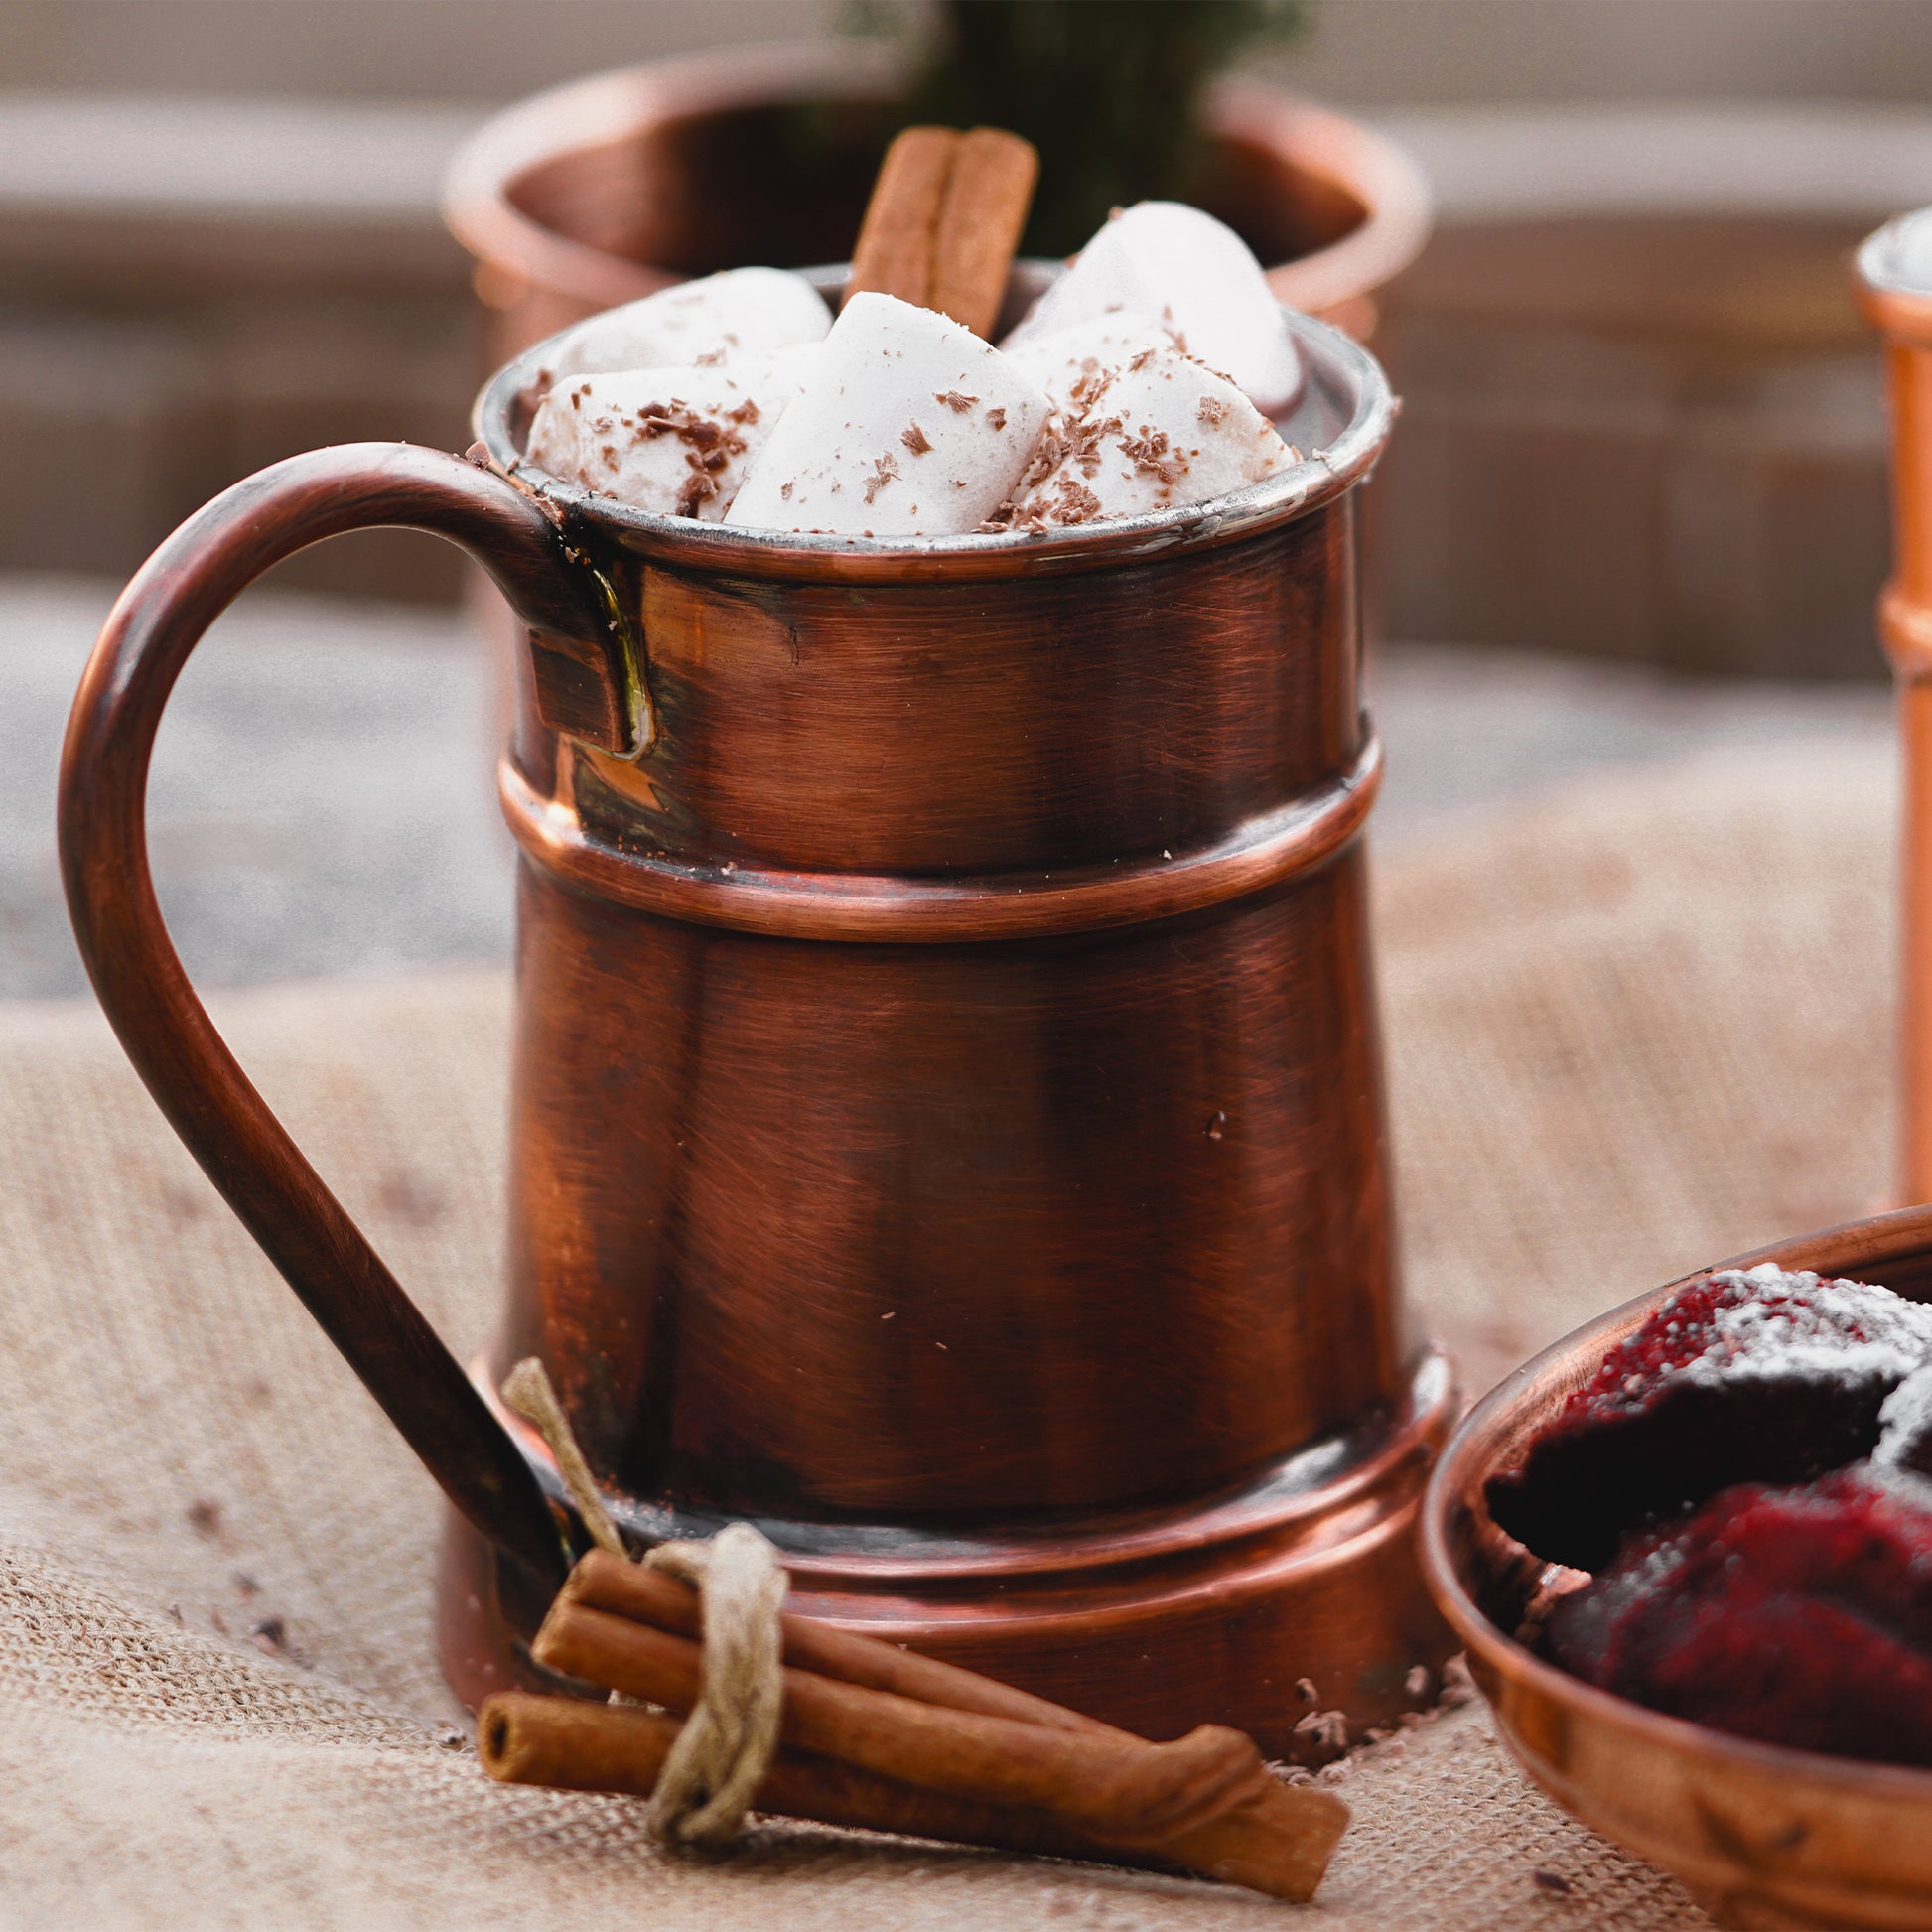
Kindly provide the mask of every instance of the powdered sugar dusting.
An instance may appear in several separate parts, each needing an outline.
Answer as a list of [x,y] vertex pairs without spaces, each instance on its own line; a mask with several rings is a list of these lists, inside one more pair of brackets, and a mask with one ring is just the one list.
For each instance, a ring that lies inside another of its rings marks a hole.
[[1932,1365],[1919,1367],[1892,1390],[1879,1411],[1880,1437],[1870,1459],[1879,1467],[1906,1470],[1922,1476],[1932,1476]]
[[1932,1351],[1932,1309],[1876,1285],[1822,1278],[1808,1271],[1784,1272],[1768,1262],[1748,1271],[1723,1271],[1690,1284],[1660,1310],[1644,1329],[1608,1357],[1594,1382],[1576,1399],[1600,1409],[1641,1405],[1661,1384],[1676,1379],[1707,1385],[1748,1379],[1860,1381],[1905,1379]]
[[1808,1272],[1789,1274],[1765,1263],[1746,1273],[1731,1271],[1713,1280],[1736,1285],[1740,1300],[1716,1311],[1716,1337],[1689,1371],[1696,1378],[1750,1376],[1907,1378],[1932,1350],[1932,1308],[1902,1298],[1882,1287],[1844,1280],[1828,1281]]

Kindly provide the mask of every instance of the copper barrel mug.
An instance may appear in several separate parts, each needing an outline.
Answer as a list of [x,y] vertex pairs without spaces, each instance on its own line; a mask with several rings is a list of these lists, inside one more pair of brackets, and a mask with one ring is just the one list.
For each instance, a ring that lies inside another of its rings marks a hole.
[[[1357,1730],[1403,1710],[1451,1644],[1419,1583],[1413,1522],[1452,1402],[1445,1360],[1407,1327],[1397,1288],[1361,841],[1380,757],[1359,705],[1354,492],[1386,441],[1393,404],[1373,358],[1325,325],[1293,318],[1310,379],[1284,434],[1305,454],[1290,472],[1234,499],[1057,533],[897,542],[781,536],[650,515],[518,472],[534,349],[486,387],[469,460],[402,445],[352,445],[290,459],[234,486],[170,537],[121,597],[89,664],[69,728],[61,797],[63,862],[77,937],[106,1014],[169,1120],[450,1496],[441,1616],[445,1671],[465,1699],[543,1678],[525,1648],[572,1534],[547,1450],[493,1394],[512,1360],[544,1359],[616,1517],[640,1543],[751,1519],[786,1554],[797,1608],[917,1645],[1157,1736],[1214,1720],[1248,1728],[1270,1753],[1308,1755],[1311,1715],[1338,1710]],[[501,800],[520,847],[508,1303],[495,1347],[466,1375],[281,1129],[209,1026],[163,929],[142,845],[145,767],[167,691],[206,625],[260,571],[323,536],[382,524],[453,538],[490,572],[528,633]]]

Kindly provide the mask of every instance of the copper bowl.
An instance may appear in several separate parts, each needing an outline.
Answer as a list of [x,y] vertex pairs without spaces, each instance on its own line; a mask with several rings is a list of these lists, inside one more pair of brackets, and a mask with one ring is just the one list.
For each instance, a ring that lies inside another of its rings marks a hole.
[[[1424,1572],[1439,1606],[1466,1646],[1470,1667],[1509,1748],[1535,1781],[1581,1822],[1684,1880],[1721,1923],[1733,1926],[1932,1927],[1932,1772],[1838,1758],[1752,1742],[1666,1716],[1587,1685],[1542,1660],[1512,1636],[1549,1568],[1493,1525],[1482,1498],[1488,1477],[1515,1464],[1573,1391],[1680,1285],[1671,1283],[1577,1330],[1514,1372],[1469,1413],[1439,1463],[1424,1502]],[[1782,1242],[1721,1266],[1747,1267],[1762,1263],[1878,1283],[1919,1300],[1932,1300],[1932,1208],[1920,1207]]]

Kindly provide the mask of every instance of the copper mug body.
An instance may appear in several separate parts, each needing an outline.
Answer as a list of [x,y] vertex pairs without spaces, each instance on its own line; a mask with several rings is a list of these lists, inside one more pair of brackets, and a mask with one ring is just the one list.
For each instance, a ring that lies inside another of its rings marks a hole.
[[[388,445],[296,459],[236,487],[165,545],[116,609],[76,705],[64,777],[64,850],[77,932],[110,1016],[169,1115],[452,1496],[442,1603],[445,1669],[465,1698],[543,1678],[525,1644],[571,1529],[548,1452],[492,1393],[512,1360],[543,1358],[616,1516],[640,1541],[755,1520],[787,1555],[797,1607],[914,1643],[1156,1735],[1229,1721],[1281,1755],[1333,1747],[1332,1710],[1359,1729],[1415,1702],[1449,1644],[1419,1584],[1412,1535],[1420,1487],[1449,1412],[1445,1364],[1406,1329],[1397,1290],[1360,838],[1379,764],[1358,697],[1354,491],[1386,438],[1391,404],[1374,361],[1331,330],[1296,319],[1311,380],[1287,433],[1310,457],[1243,498],[1038,539],[989,535],[916,546],[760,536],[634,513],[518,469],[532,352],[484,391],[471,464]],[[520,852],[508,1304],[498,1342],[464,1378],[226,1057],[166,945],[139,849],[139,772],[167,685],[209,616],[269,560],[322,534],[378,520],[434,528],[466,544],[505,590],[528,636],[501,793]]]

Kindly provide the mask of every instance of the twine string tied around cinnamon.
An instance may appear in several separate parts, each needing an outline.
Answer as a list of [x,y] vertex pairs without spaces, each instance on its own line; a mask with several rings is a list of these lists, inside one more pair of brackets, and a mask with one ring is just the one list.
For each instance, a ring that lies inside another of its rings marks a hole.
[[700,1594],[702,1622],[702,1682],[699,1702],[683,1725],[652,1794],[649,1818],[653,1832],[666,1845],[721,1846],[739,1831],[777,1748],[782,1697],[780,1613],[788,1583],[772,1545],[749,1523],[730,1523],[709,1541],[674,1541],[653,1548],[643,1561],[693,1586]]
[[[708,1541],[674,1541],[651,1548],[642,1561],[690,1585],[700,1595],[703,1673],[699,1697],[673,1744],[652,1791],[648,1819],[653,1834],[666,1846],[717,1849],[737,1835],[777,1748],[782,1698],[780,1613],[789,1585],[774,1548],[752,1524],[732,1523]],[[616,1556],[629,1554],[600,1495],[545,1368],[535,1357],[518,1362],[501,1385],[504,1402],[536,1425],[551,1450],[575,1506],[595,1544]]]

